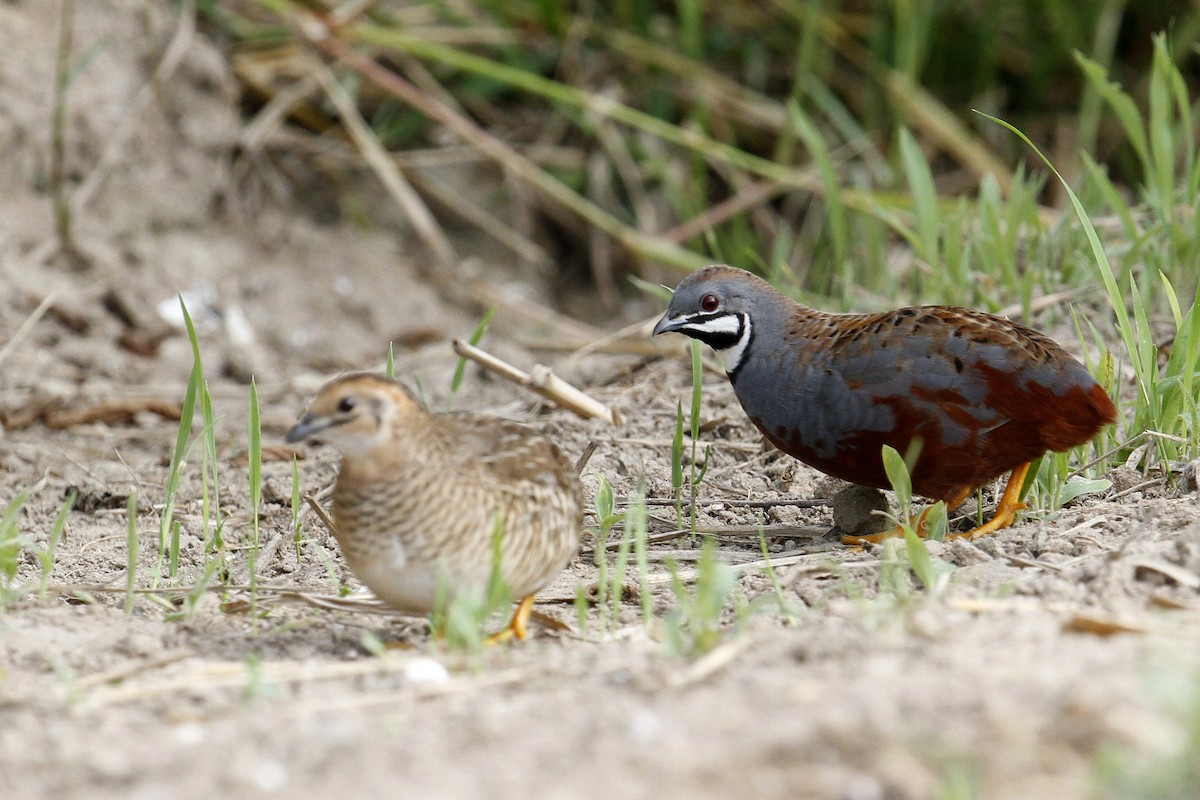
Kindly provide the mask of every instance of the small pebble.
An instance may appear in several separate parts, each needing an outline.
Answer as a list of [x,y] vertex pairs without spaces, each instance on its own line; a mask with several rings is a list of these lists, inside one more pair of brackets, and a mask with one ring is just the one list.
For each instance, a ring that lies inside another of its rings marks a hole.
[[418,684],[439,684],[447,682],[450,678],[450,674],[444,665],[432,658],[424,657],[414,659],[405,666],[404,672],[405,676],[410,682]]

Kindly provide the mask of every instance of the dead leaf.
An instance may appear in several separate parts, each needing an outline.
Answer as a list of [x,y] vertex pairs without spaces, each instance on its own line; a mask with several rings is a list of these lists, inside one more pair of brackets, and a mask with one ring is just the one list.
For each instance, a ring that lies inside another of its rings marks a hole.
[[[280,462],[289,462],[293,460],[304,460],[305,454],[301,451],[286,445],[266,445],[261,448],[261,463]],[[249,456],[248,451],[242,451],[234,462],[241,467],[249,466]]]
[[1143,634],[1148,631],[1144,626],[1119,621],[1115,619],[1077,613],[1063,625],[1063,631],[1085,633],[1100,636],[1110,636],[1125,633],[1134,633]]
[[1188,610],[1193,608],[1193,605],[1161,594],[1154,594],[1149,597],[1148,603],[1153,606],[1173,610]]
[[1200,575],[1183,567],[1165,561],[1153,559],[1140,559],[1133,562],[1135,579],[1143,580],[1146,572],[1158,574],[1179,585],[1193,590],[1200,589]]
[[118,337],[117,342],[118,346],[136,355],[146,358],[156,358],[160,350],[162,341],[170,335],[169,331],[150,332],[131,328],[126,328]]
[[396,332],[390,339],[396,349],[414,350],[425,345],[443,341],[446,337],[444,332],[432,327],[415,327]]
[[[92,321],[79,313],[63,306],[58,303],[53,303],[46,311],[46,316],[73,333],[87,333]],[[33,305],[41,302],[40,296]]]
[[124,399],[105,401],[83,408],[47,411],[44,416],[46,425],[54,429],[63,429],[83,424],[100,423],[111,425],[125,425],[134,423],[137,413],[148,412],[170,420],[179,420],[182,415],[182,407],[178,402],[151,398],[149,399]]
[[63,402],[61,397],[46,395],[35,395],[22,405],[11,408],[0,410],[0,424],[8,431],[20,430],[31,426],[43,419],[43,417],[56,411],[62,406]]

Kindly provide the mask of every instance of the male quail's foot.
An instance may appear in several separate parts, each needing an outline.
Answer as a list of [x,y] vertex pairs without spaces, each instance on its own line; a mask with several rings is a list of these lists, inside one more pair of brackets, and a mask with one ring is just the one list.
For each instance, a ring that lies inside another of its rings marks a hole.
[[524,638],[535,594],[548,583],[576,556],[582,525],[582,493],[572,464],[552,441],[519,423],[467,413],[429,413],[402,385],[373,374],[352,374],[332,381],[321,389],[305,414],[286,436],[289,442],[311,440],[331,444],[344,454],[333,494],[334,534],[352,572],[374,593],[391,606],[417,615],[432,612],[442,592],[485,591],[493,572],[494,533],[501,524],[500,573],[513,597],[521,599],[510,624],[492,639]]
[[710,345],[720,356],[743,409],[767,439],[783,451],[831,476],[880,489],[889,486],[880,453],[884,444],[916,457],[910,468],[913,492],[957,506],[976,488],[1011,470],[1012,474],[992,521],[961,535],[973,539],[1008,526],[1023,507],[1019,492],[1031,462],[1049,450],[1063,451],[1085,443],[1117,418],[1113,402],[1083,366],[1045,335],[996,315],[946,306],[911,307],[877,314],[832,314],[812,310],[790,300],[757,276],[728,266],[710,266],[681,280],[655,334],[676,331]]

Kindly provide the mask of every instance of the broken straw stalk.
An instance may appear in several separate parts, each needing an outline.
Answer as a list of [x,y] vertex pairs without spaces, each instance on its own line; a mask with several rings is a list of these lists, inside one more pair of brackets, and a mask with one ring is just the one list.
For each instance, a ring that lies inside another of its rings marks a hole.
[[487,352],[456,338],[452,344],[456,353],[513,382],[523,386],[584,418],[600,418],[614,425],[621,425],[621,418],[615,410],[596,400],[557,376],[548,367],[537,365],[527,373]]

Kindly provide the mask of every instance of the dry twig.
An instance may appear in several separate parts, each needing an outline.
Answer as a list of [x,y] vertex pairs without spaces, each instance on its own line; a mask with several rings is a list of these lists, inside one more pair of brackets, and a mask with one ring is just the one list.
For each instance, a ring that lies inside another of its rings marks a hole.
[[541,365],[535,366],[531,372],[527,373],[487,352],[456,338],[452,343],[456,353],[513,382],[525,387],[586,419],[597,418],[602,419],[613,425],[621,425],[621,419],[615,410],[596,400],[557,376],[548,368]]

